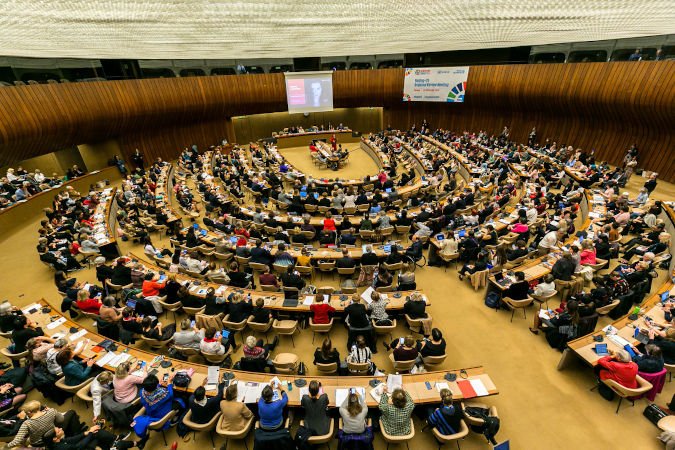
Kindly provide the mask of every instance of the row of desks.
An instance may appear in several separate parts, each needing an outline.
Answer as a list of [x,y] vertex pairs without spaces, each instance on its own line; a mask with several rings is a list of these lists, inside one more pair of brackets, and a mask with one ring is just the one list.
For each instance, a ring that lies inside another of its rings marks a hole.
[[[192,283],[190,290],[191,294],[201,298],[205,297],[207,288],[212,287],[216,290],[216,295],[226,297],[235,292],[239,292],[248,297],[249,295],[254,305],[257,298],[263,298],[266,307],[273,310],[309,313],[311,304],[304,304],[305,300],[309,301],[308,297],[319,299],[317,295],[300,295],[296,306],[284,306],[284,292],[260,291],[229,286],[202,280],[196,280],[187,275],[178,273],[175,279],[182,283],[188,281]],[[393,311],[399,311],[403,310],[406,298],[416,291],[422,294],[428,306],[432,303],[424,294],[422,290],[415,291],[403,291],[386,293],[388,303],[386,309]],[[351,295],[338,295],[334,294],[330,296],[329,302],[338,312],[342,312],[350,303]],[[148,262],[131,252],[128,257],[144,265],[145,269],[155,273],[166,272],[166,270],[155,264]],[[393,296],[401,294],[398,298]],[[164,259],[169,262],[168,258]]]
[[[95,357],[99,359],[106,355],[105,349],[97,353],[91,350],[93,346],[108,339],[100,335],[84,328],[78,323],[72,321],[59,312],[57,308],[43,299],[24,309],[25,314],[49,336],[60,335],[69,338],[70,343],[75,347],[80,342],[89,342],[81,354],[81,358]],[[455,401],[464,399],[457,382],[463,380],[460,369],[448,371],[457,375],[457,381],[449,382],[444,379],[446,371],[437,371],[420,374],[402,376],[403,387],[417,404],[436,403],[440,401],[438,390],[433,386],[437,383],[446,383],[451,390]],[[377,407],[377,402],[369,393],[371,389],[369,382],[374,378],[386,383],[387,377],[353,376],[340,377],[336,376],[297,376],[275,375],[284,385],[300,378],[319,381],[330,400],[331,406],[335,406],[336,389],[364,388],[366,392],[366,400],[368,407]],[[169,358],[164,358],[172,363],[170,368],[157,367],[157,376],[161,379],[164,374],[172,374],[171,370],[194,370],[191,382],[187,390],[191,392],[201,385],[208,372],[208,366]],[[487,391],[487,395],[495,395],[499,392],[492,380],[482,366],[465,368],[467,380],[480,380]],[[269,383],[274,375],[222,369],[218,370],[221,378],[224,373],[228,372],[233,374],[238,383]],[[125,352],[140,361],[145,361],[148,365],[157,354],[124,345],[119,342],[113,342],[118,348],[112,352],[116,355]],[[289,398],[289,406],[300,406],[300,389],[294,385],[291,390],[284,386]],[[101,367],[106,370],[114,371],[115,367],[105,364]],[[78,332],[70,333],[70,327],[78,328]],[[427,389],[425,382],[432,384],[432,389]],[[213,395],[216,391],[210,390],[208,394]],[[311,362],[305,360],[305,365]]]
[[172,222],[181,219],[181,216],[177,214],[173,207],[171,205],[171,192],[173,185],[172,180],[172,176],[174,169],[173,165],[171,163],[167,163],[162,166],[162,170],[158,177],[155,190],[155,203],[157,208],[161,208],[168,217],[168,222]]

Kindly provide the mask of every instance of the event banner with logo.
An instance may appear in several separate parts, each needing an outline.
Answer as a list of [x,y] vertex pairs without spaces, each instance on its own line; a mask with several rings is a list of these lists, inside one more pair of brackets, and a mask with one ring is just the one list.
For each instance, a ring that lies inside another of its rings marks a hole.
[[469,70],[468,66],[464,67],[446,67],[424,68],[406,68],[405,71],[403,101],[455,102],[463,102],[465,93]]

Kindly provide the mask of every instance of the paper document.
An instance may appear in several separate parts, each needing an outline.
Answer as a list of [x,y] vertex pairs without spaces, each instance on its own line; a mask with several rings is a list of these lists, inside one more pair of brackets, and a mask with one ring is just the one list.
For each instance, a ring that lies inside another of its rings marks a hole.
[[389,374],[387,378],[387,380],[388,392],[393,393],[394,390],[402,387],[402,377],[401,375]]
[[[335,396],[336,400],[335,406],[338,407],[346,400],[349,394],[350,389],[335,389]],[[365,400],[365,388],[361,387],[354,388]]]
[[75,341],[80,338],[86,335],[87,331],[86,329],[83,329],[79,331],[70,336],[69,339],[74,342]]
[[[379,403],[381,399],[382,393],[383,393],[384,383],[380,383],[379,385],[374,388],[370,390],[370,394],[373,399],[377,402]],[[339,407],[341,405],[335,405]]]
[[31,305],[21,310],[25,315],[31,313],[29,312],[35,309],[40,309],[40,305],[36,303]]
[[237,402],[243,402],[246,395],[248,389],[246,385],[247,384],[243,382],[241,383],[237,383]]
[[207,380],[207,384],[218,384],[219,380],[219,372],[220,366],[210,366],[208,367]]
[[470,379],[471,386],[472,386],[478,397],[479,396],[485,396],[489,395],[489,393],[480,379]]
[[374,290],[370,285],[361,295],[361,297],[368,305],[373,302],[372,301],[371,296]]
[[50,323],[45,327],[48,329],[54,329],[58,327],[59,325],[63,324],[66,320],[65,316],[60,318]]
[[303,305],[309,306],[314,303],[314,301],[315,297],[311,295],[306,295],[303,301]]
[[435,383],[437,391],[440,393],[442,389],[450,389],[448,383],[442,382],[437,382]]
[[96,362],[96,366],[103,367],[108,364],[113,360],[116,359],[117,355],[113,352],[109,352],[104,355],[104,356],[97,358]]
[[246,387],[247,387],[246,392],[244,399],[244,403],[256,403],[258,399],[260,391],[259,383],[249,382]]

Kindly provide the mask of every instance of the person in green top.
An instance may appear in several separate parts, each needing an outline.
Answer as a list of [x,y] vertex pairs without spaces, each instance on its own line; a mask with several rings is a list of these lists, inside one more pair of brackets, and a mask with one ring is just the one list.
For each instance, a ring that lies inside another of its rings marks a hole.
[[401,388],[396,388],[391,395],[392,399],[392,403],[387,402],[389,398],[387,385],[384,385],[383,392],[378,407],[381,413],[381,420],[384,427],[384,431],[389,435],[394,436],[401,436],[410,434],[411,430],[411,415],[414,408],[414,402],[408,393]]
[[360,229],[363,230],[373,230],[373,223],[370,219],[368,213],[364,214],[363,218],[360,223]]

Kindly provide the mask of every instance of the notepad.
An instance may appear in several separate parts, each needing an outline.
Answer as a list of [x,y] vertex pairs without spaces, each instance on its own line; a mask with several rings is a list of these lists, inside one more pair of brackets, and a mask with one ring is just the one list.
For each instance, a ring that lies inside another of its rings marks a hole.
[[112,352],[109,352],[97,359],[95,364],[100,367],[102,367],[106,365],[116,358],[116,354]]
[[75,341],[80,338],[86,335],[87,331],[86,329],[83,329],[79,331],[70,336],[69,339],[74,342]]
[[314,302],[315,297],[312,295],[306,295],[303,301],[303,305],[308,306],[312,305]]
[[450,390],[448,383],[442,382],[436,382],[436,388],[440,395],[441,390],[446,389]]
[[208,367],[207,378],[207,384],[218,384],[219,378],[219,373],[220,367],[218,366],[210,366]]
[[473,387],[469,380],[461,380],[457,382],[458,387],[462,393],[463,398],[466,399],[473,398],[477,396],[476,392]]
[[48,329],[54,329],[65,322],[66,322],[66,318],[64,317],[62,317],[50,323],[45,327]]

